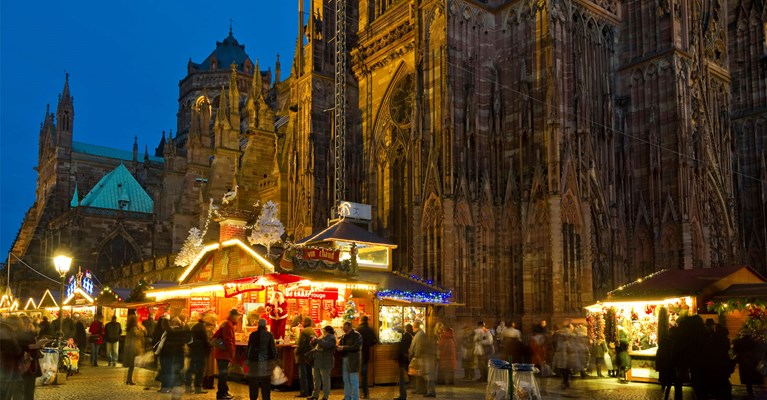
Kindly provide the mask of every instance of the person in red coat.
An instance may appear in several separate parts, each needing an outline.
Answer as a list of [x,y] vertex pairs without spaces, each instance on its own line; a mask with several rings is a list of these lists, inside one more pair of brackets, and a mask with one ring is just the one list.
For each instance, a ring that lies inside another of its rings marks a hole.
[[266,309],[269,315],[269,320],[271,324],[270,330],[276,340],[283,339],[285,335],[286,323],[288,315],[288,304],[283,293],[280,291],[275,291],[266,305]]
[[455,372],[457,367],[456,354],[456,344],[453,328],[446,328],[440,336],[438,343],[439,364],[438,381],[451,385],[455,384]]
[[234,328],[242,314],[236,309],[232,309],[227,318],[219,327],[213,336],[213,356],[216,361],[218,372],[218,384],[216,398],[229,400],[235,397],[228,392],[228,371],[230,362],[234,360],[235,356],[235,330]]
[[88,331],[91,336],[89,338],[89,343],[91,343],[91,366],[98,366],[98,356],[100,348],[103,343],[104,339],[104,331],[103,316],[99,313],[94,319],[88,330]]

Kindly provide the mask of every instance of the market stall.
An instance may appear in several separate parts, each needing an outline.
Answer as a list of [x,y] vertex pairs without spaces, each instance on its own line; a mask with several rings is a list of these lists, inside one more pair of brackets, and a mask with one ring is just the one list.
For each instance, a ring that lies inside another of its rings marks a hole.
[[705,300],[735,283],[764,282],[763,278],[750,267],[734,266],[717,268],[688,270],[663,270],[611,291],[605,301],[587,307],[590,336],[604,335],[608,342],[618,343],[622,340],[628,342],[632,363],[627,375],[627,380],[650,382],[657,382],[658,374],[655,368],[655,358],[659,333],[667,332],[668,326],[674,324],[677,318],[687,315],[706,313]]

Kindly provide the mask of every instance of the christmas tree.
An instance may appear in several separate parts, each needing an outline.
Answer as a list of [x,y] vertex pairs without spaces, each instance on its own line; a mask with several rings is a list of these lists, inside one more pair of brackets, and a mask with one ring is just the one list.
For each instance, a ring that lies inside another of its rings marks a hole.
[[351,296],[350,296],[346,303],[345,308],[343,315],[343,320],[346,322],[351,322],[356,318],[357,314],[357,312],[356,305]]
[[174,264],[177,266],[185,267],[191,263],[203,247],[202,242],[202,235],[199,229],[194,227],[189,230],[189,235],[175,259]]
[[270,249],[271,245],[278,243],[284,233],[284,227],[279,219],[278,206],[270,200],[262,206],[261,212],[254,226],[251,234],[248,238],[251,244],[261,244],[267,248],[267,256],[270,256]]

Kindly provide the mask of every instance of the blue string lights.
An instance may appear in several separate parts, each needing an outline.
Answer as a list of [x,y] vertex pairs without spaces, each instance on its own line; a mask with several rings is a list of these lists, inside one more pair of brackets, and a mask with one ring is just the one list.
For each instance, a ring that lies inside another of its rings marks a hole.
[[422,303],[449,304],[449,299],[452,295],[451,291],[443,292],[431,292],[419,291],[415,292],[407,291],[383,289],[385,290],[379,290],[376,294],[379,299],[385,298],[390,299]]

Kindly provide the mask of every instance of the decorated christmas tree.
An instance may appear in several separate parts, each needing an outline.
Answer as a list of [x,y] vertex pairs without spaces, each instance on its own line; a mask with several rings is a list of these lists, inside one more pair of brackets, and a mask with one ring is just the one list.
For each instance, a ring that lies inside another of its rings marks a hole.
[[269,256],[271,246],[281,241],[281,238],[284,233],[284,227],[279,218],[278,206],[271,201],[267,201],[262,207],[261,212],[252,230],[251,234],[248,238],[251,244],[259,244],[267,247],[267,256]]
[[174,263],[177,266],[185,267],[191,263],[194,258],[200,251],[203,247],[202,240],[202,233],[198,228],[194,227],[189,230],[189,234],[180,251],[176,257]]
[[343,320],[346,322],[351,322],[356,318],[357,314],[357,309],[356,305],[351,296],[350,296],[346,303],[345,308],[343,315]]

